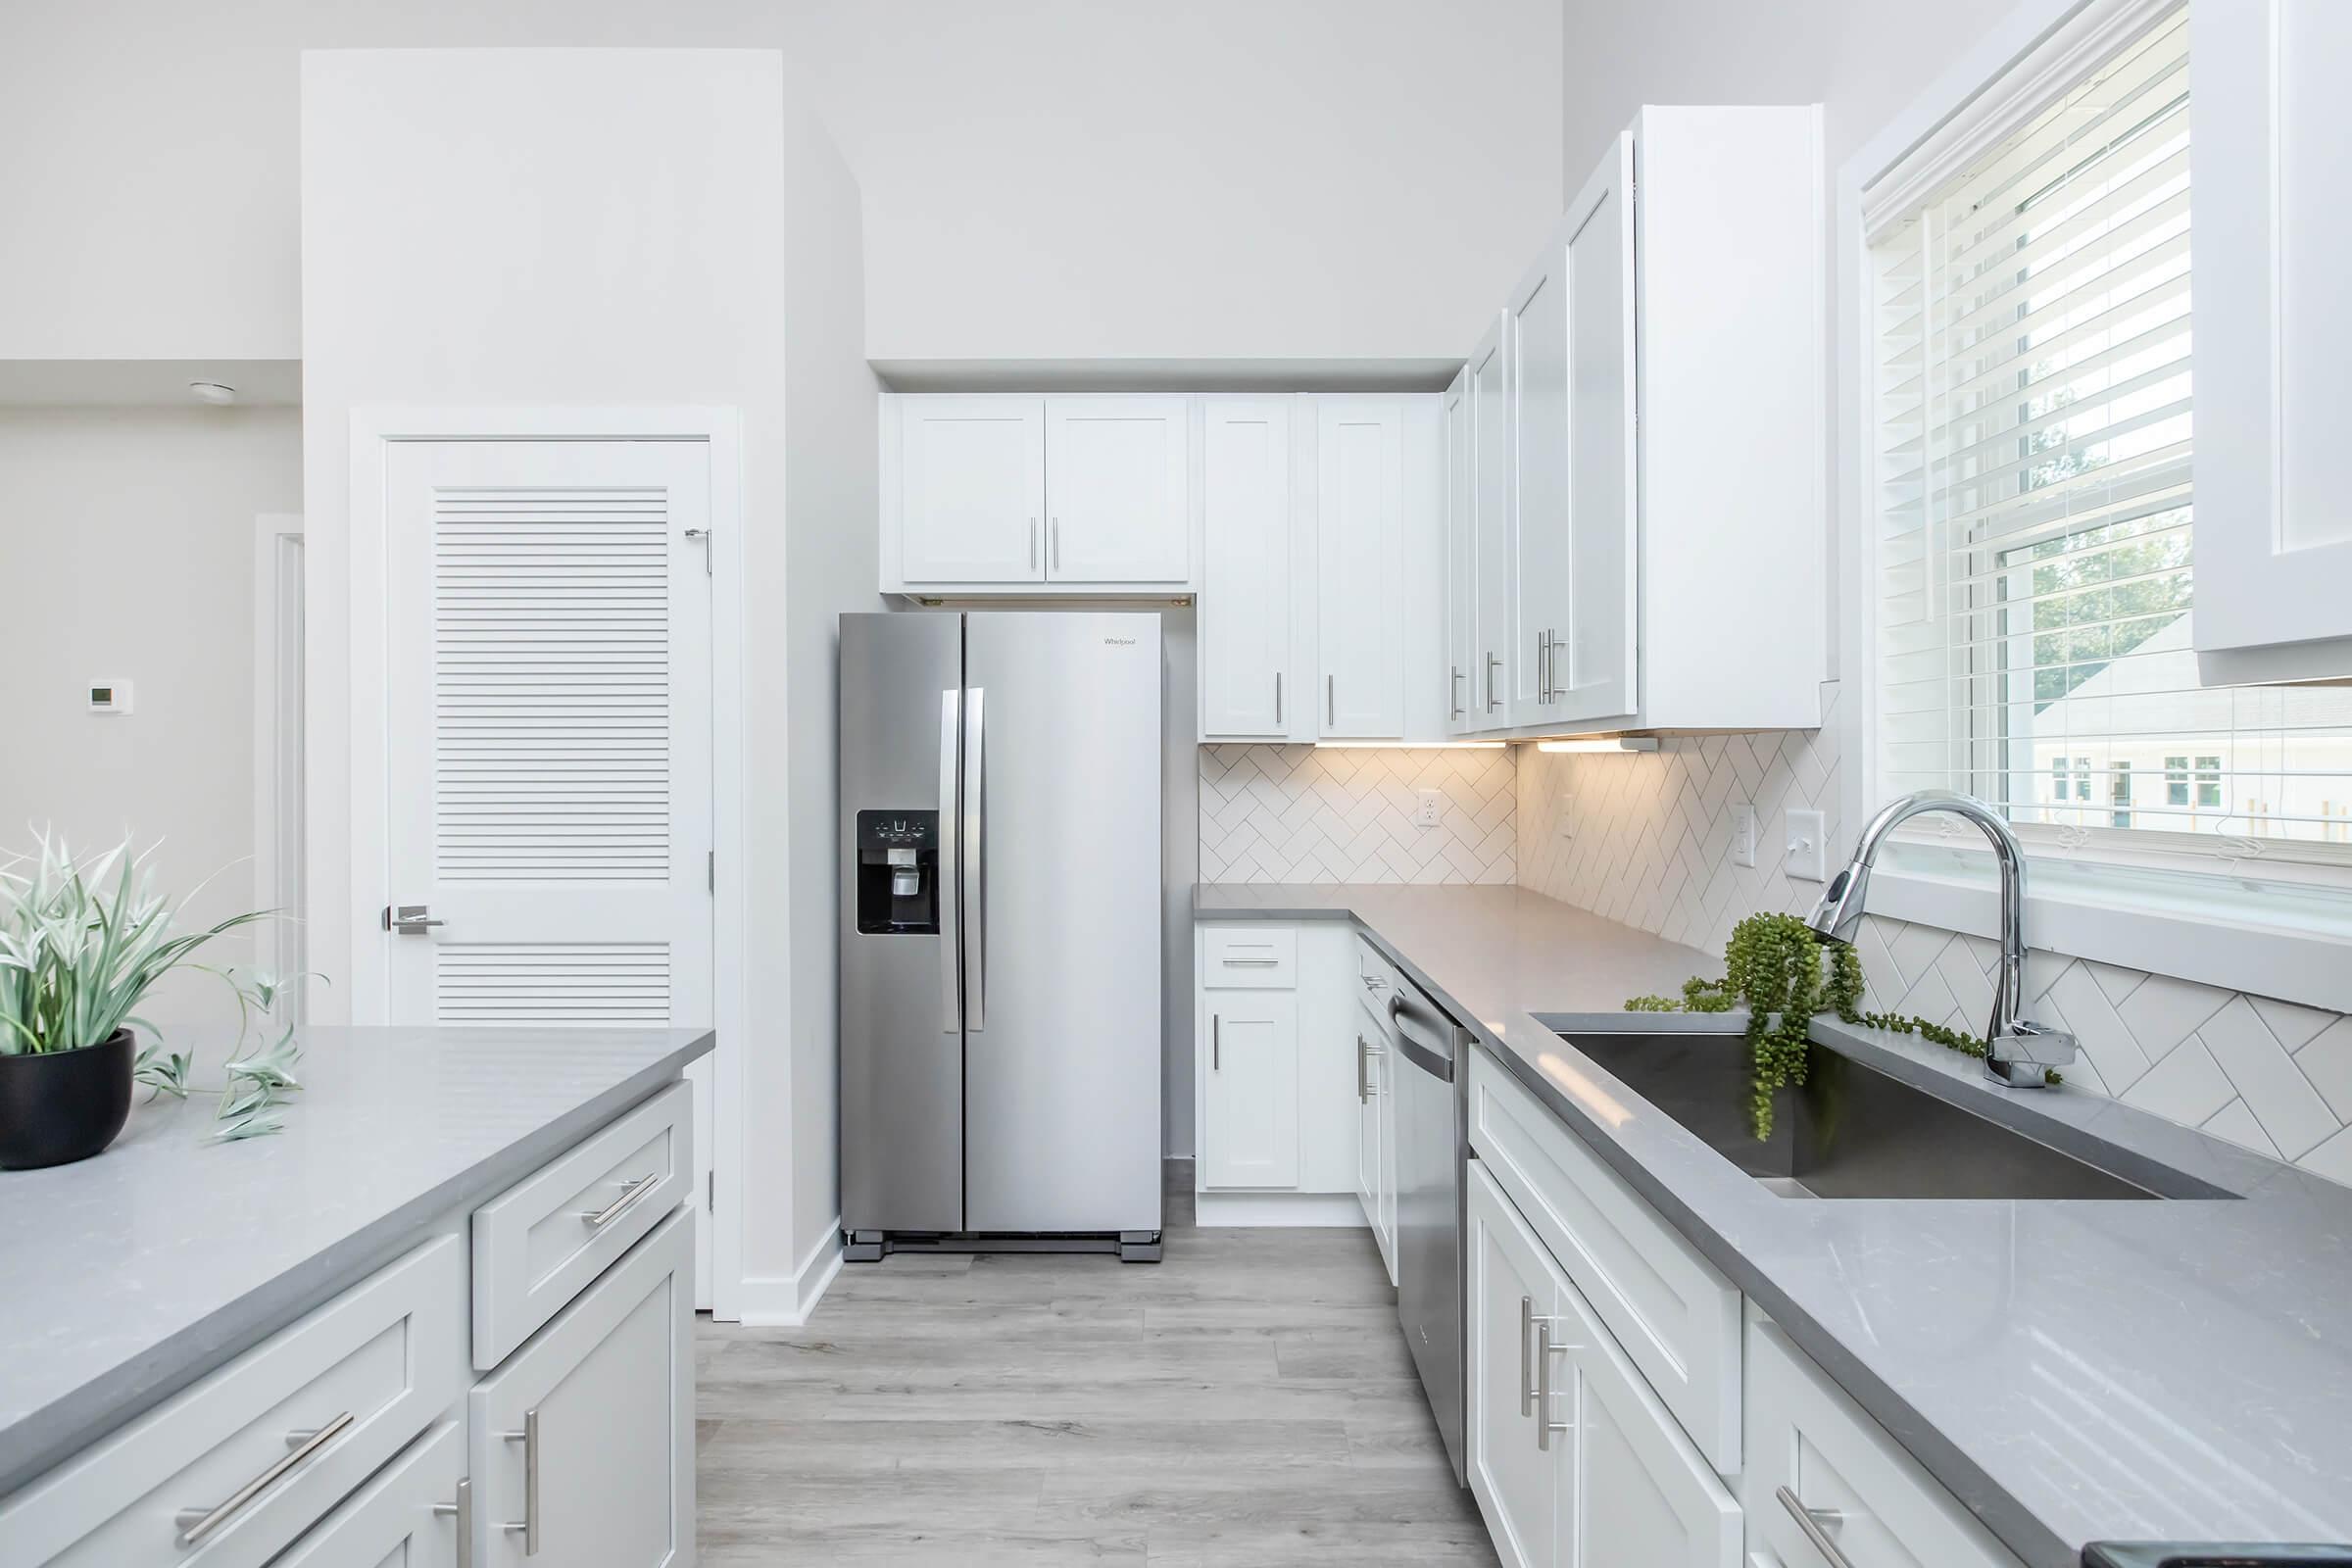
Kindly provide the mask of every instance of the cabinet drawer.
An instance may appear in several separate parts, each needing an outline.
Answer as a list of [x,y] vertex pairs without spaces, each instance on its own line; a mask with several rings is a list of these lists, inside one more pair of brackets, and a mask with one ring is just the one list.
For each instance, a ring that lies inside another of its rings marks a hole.
[[0,1568],[115,1568],[128,1564],[253,1568],[270,1560],[453,1404],[464,1389],[464,1251],[451,1236],[409,1254],[176,1396],[0,1505]]
[[692,1181],[690,1086],[680,1081],[618,1118],[504,1194],[475,1209],[472,1216],[473,1366],[481,1371],[494,1367],[679,1204]]
[[1200,948],[1201,985],[1214,989],[1293,989],[1296,985],[1297,932],[1294,928],[1239,924],[1203,926]]
[[1471,1144],[1645,1378],[1715,1469],[1728,1475],[1740,1469],[1740,1294],[1692,1246],[1482,1050],[1472,1054],[1468,1119]]
[[470,1521],[470,1499],[465,1497],[465,1439],[461,1423],[453,1420],[439,1423],[292,1547],[272,1568],[453,1568],[460,1563],[459,1531]]
[[691,1341],[694,1234],[689,1215],[677,1211],[558,1314],[545,1331],[469,1394],[467,1435],[473,1493],[474,1564],[481,1568],[674,1568],[694,1560],[693,1370]]
[[1759,1556],[1794,1568],[1837,1568],[1810,1541],[1792,1508],[1811,1510],[1829,1544],[1853,1563],[1875,1568],[2021,1568],[2019,1562],[1976,1519],[1771,1323],[1752,1320],[1747,1327],[1746,1473],[1742,1480],[1749,1547]]

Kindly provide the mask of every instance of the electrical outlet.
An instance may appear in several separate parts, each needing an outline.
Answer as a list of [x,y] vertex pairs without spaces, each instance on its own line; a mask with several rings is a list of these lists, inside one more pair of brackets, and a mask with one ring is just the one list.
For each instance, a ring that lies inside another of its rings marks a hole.
[[1752,803],[1741,801],[1733,804],[1731,856],[1735,864],[1744,867],[1753,867],[1756,863],[1756,814]]
[[1787,813],[1785,872],[1789,878],[1819,882],[1826,881],[1826,814],[1823,810],[1790,808]]
[[1413,819],[1415,825],[1424,828],[1435,827],[1440,824],[1444,802],[1443,792],[1433,789],[1424,789],[1416,792],[1416,808]]

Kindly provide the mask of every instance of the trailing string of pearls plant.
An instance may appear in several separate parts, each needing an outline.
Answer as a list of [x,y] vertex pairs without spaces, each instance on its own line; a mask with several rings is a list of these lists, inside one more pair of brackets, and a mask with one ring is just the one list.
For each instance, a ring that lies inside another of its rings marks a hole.
[[1628,1011],[1721,1013],[1744,1006],[1749,1012],[1744,1032],[1753,1055],[1751,1129],[1759,1142],[1770,1138],[1773,1128],[1773,1097],[1782,1087],[1804,1087],[1811,1018],[1826,1011],[1850,1024],[1920,1036],[1970,1056],[1983,1057],[1986,1050],[1984,1040],[1921,1017],[1862,1011],[1864,978],[1858,954],[1848,945],[1824,943],[1802,919],[1787,913],[1757,913],[1738,923],[1726,947],[1724,978],[1710,981],[1694,977],[1685,983],[1680,998],[1642,995],[1625,1003]]

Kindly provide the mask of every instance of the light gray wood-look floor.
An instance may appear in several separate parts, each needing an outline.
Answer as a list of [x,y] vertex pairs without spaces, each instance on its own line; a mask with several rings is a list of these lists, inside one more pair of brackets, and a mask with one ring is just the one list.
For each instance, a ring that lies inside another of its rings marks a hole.
[[1205,1229],[1170,1228],[1160,1265],[1122,1265],[1112,1257],[1025,1254],[895,1257],[843,1269],[806,1329],[765,1331],[702,1321],[697,1333],[700,1557],[709,1568],[825,1563],[1261,1565],[1494,1564],[1496,1560],[1469,1494],[1455,1486],[1395,1318],[1394,1298],[1367,1231]]

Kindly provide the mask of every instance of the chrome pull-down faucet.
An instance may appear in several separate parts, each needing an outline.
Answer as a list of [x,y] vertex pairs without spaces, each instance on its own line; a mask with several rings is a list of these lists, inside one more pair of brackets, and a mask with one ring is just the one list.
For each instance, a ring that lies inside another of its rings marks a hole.
[[2020,1017],[2024,989],[2026,947],[2023,934],[2025,862],[2022,847],[2006,821],[1983,802],[1955,792],[1931,790],[1904,796],[1883,808],[1864,831],[1850,863],[1832,880],[1809,920],[1810,927],[1826,940],[1850,945],[1860,925],[1871,867],[1882,845],[1895,827],[1915,814],[1937,810],[1949,811],[1976,824],[1992,843],[1999,871],[2001,955],[1990,1018],[1985,1030],[1984,1073],[1998,1082],[2023,1088],[2045,1085],[2047,1068],[2072,1063],[2077,1054],[2077,1037]]

